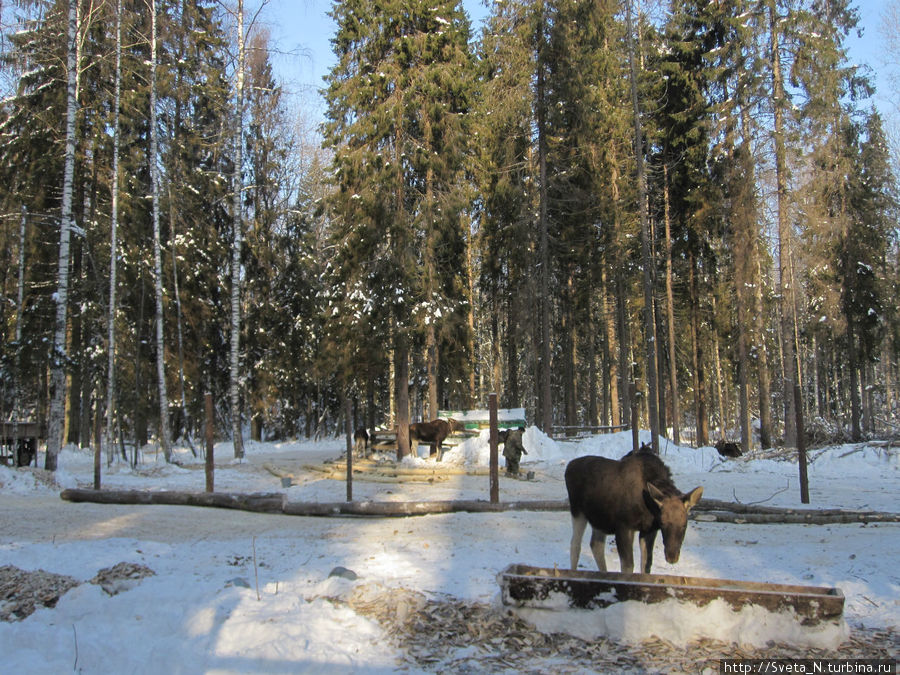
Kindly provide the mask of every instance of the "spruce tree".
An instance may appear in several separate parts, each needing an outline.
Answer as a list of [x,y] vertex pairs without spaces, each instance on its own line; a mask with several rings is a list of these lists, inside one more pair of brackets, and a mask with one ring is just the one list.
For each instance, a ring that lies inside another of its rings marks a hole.
[[[399,456],[408,453],[409,393],[409,349],[420,328],[437,319],[446,293],[446,283],[434,283],[437,271],[436,247],[446,246],[440,239],[461,237],[454,196],[462,167],[464,128],[459,126],[467,106],[466,79],[471,69],[467,54],[468,22],[456,2],[432,3],[394,0],[375,13],[369,5],[354,1],[335,5],[333,15],[339,27],[333,43],[338,62],[329,77],[326,142],[333,150],[337,190],[331,202],[336,219],[335,238],[337,249],[332,267],[342,295],[334,311],[348,331],[364,322],[389,336],[393,354]],[[419,272],[424,262],[425,279]]]

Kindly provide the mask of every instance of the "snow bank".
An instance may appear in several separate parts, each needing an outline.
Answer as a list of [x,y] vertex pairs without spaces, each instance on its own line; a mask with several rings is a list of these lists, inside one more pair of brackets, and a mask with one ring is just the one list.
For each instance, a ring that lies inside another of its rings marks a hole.
[[[632,449],[631,431],[597,435],[582,439],[564,440],[554,440],[534,426],[527,427],[523,435],[523,445],[527,454],[522,457],[521,465],[534,464],[564,464],[577,457],[585,455],[596,455],[618,460]],[[666,444],[666,439],[661,439],[660,455],[674,473],[688,473],[709,471],[723,462],[717,451],[712,447],[689,448]],[[489,467],[489,430],[482,430],[479,434],[444,452],[443,461],[451,465],[478,468]],[[410,458],[409,462],[416,465],[427,465],[423,458]],[[643,432],[640,441],[649,443],[649,433]],[[501,467],[506,465],[501,453],[499,460]]]

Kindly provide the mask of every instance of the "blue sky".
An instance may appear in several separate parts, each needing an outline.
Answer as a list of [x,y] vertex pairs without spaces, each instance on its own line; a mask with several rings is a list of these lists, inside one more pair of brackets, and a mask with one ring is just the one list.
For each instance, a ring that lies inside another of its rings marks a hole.
[[[274,57],[276,68],[288,91],[298,96],[312,116],[322,116],[323,105],[316,91],[322,84],[322,78],[334,63],[330,42],[335,26],[327,14],[332,5],[331,0],[270,0],[259,17],[270,29],[273,44],[281,53]],[[848,43],[851,59],[857,63],[865,63],[870,66],[877,89],[876,104],[886,118],[896,110],[889,100],[892,93],[887,78],[887,68],[884,63],[884,41],[879,29],[883,12],[890,0],[859,0],[857,4],[860,14],[860,26],[864,31],[862,39],[851,35]],[[465,0],[463,4],[473,21],[473,33],[477,32],[481,18],[488,13],[481,0]]]

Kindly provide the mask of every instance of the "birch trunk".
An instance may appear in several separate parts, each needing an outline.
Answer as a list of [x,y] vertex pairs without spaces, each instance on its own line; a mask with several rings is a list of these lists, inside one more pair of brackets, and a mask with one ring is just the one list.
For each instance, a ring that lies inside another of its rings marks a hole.
[[242,458],[244,454],[241,427],[240,392],[239,381],[240,287],[240,274],[242,239],[242,204],[243,122],[244,88],[244,62],[245,58],[243,12],[243,0],[237,0],[237,25],[238,57],[236,77],[236,95],[235,152],[233,219],[233,238],[231,272],[231,326],[230,349],[230,380],[229,393],[231,409],[234,458]]
[[65,155],[60,224],[60,239],[58,259],[58,288],[55,296],[56,308],[54,335],[50,367],[50,401],[47,448],[45,458],[45,470],[56,471],[58,464],[58,458],[64,430],[65,414],[64,406],[65,398],[67,347],[66,346],[67,310],[69,278],[70,240],[72,221],[72,211],[76,134],[77,88],[77,0],[70,0],[68,9],[67,50],[67,91]]
[[[18,438],[18,428],[20,401],[20,389],[19,374],[21,370],[21,347],[24,304],[25,270],[25,253],[27,214],[27,209],[23,204],[21,211],[18,246],[17,285],[17,298],[16,309],[14,367],[12,373],[12,385],[13,399],[12,406],[13,438]],[[14,466],[19,467],[19,448],[17,442],[14,446]]]
[[116,286],[117,282],[117,264],[118,248],[117,243],[118,209],[120,130],[121,72],[122,44],[121,37],[121,0],[116,1],[116,47],[113,140],[113,157],[111,199],[109,294],[107,336],[107,385],[106,408],[106,439],[109,458],[113,456],[112,448],[115,442],[114,421],[114,409],[116,402],[115,358],[116,350],[115,319],[117,304]]
[[172,458],[168,414],[168,401],[165,374],[165,361],[163,319],[163,281],[161,247],[159,190],[158,147],[156,70],[157,66],[157,11],[156,0],[151,0],[151,70],[150,93],[150,167],[152,191],[152,212],[154,239],[154,280],[155,302],[156,353],[159,407],[159,442],[166,461],[170,462]]

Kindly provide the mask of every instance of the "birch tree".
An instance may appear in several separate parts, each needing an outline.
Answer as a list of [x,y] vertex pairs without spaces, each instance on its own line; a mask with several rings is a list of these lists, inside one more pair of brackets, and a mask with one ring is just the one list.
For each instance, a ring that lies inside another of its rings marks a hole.
[[47,447],[45,458],[45,470],[56,471],[63,437],[65,417],[64,403],[66,390],[67,332],[67,308],[69,288],[70,239],[73,222],[73,191],[76,145],[77,80],[78,72],[77,53],[78,23],[77,0],[70,0],[68,8],[67,49],[67,65],[66,124],[64,168],[60,224],[60,237],[57,272],[58,283],[55,298],[56,310],[53,343],[50,366],[50,402]]
[[116,352],[115,319],[117,303],[116,290],[118,245],[117,241],[118,215],[120,124],[122,41],[122,28],[121,21],[122,15],[121,0],[116,0],[116,28],[115,85],[113,109],[113,143],[110,232],[110,260],[107,338],[107,385],[106,408],[106,430],[108,447],[112,448],[114,441],[114,409],[116,402],[115,356]]
[[165,376],[165,358],[163,302],[163,278],[161,248],[159,186],[157,108],[157,11],[156,0],[150,0],[151,23],[150,124],[150,166],[152,201],[152,215],[154,239],[154,274],[156,342],[156,360],[160,419],[159,424],[159,442],[167,462],[172,460],[168,414],[168,400]]
[[234,137],[233,214],[233,234],[231,268],[231,321],[229,370],[230,374],[229,393],[232,421],[232,429],[235,458],[242,458],[244,454],[241,426],[239,366],[240,354],[240,315],[242,223],[242,190],[244,79],[245,46],[243,12],[243,0],[238,0],[236,11],[237,39],[236,100]]

